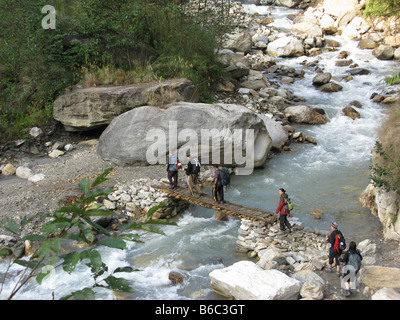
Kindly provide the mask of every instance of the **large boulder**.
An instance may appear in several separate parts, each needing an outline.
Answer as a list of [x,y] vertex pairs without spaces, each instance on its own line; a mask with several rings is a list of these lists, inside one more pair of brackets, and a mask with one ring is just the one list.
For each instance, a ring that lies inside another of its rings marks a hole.
[[67,131],[83,131],[109,124],[115,117],[128,110],[151,103],[167,104],[177,101],[184,101],[197,102],[199,98],[197,89],[190,80],[184,79],[172,79],[159,82],[143,83],[120,86],[104,86],[74,89],[57,98],[54,103],[53,115],[55,120],[60,121],[64,126]]
[[327,117],[320,113],[315,109],[302,105],[298,105],[296,106],[291,106],[285,109],[285,115],[291,122],[301,124],[301,123],[306,124],[324,124],[328,122],[329,120]]
[[358,8],[358,0],[324,0],[323,7],[324,11],[328,14],[337,17],[343,16],[346,12],[350,11],[354,11],[357,6]]
[[375,289],[382,288],[400,288],[400,268],[396,268],[377,266],[367,266],[361,270],[361,279],[364,285]]
[[269,56],[276,57],[281,57],[302,56],[304,53],[304,47],[302,41],[296,37],[292,36],[286,36],[278,39],[274,41],[269,43],[267,47],[267,52]]
[[292,28],[291,29],[292,33],[301,38],[314,37],[322,37],[323,35],[323,31],[318,22],[317,19],[316,19],[312,17],[304,16],[302,17],[296,18],[293,22]]
[[372,53],[377,59],[382,60],[388,60],[393,59],[394,55],[394,48],[388,45],[380,45],[379,47],[375,48],[372,52]]
[[291,278],[285,274],[277,270],[264,270],[251,261],[240,261],[226,268],[214,270],[209,274],[211,279],[211,286],[213,290],[226,297],[233,298],[239,300],[291,300],[298,299],[301,286],[301,282],[295,279]]
[[261,114],[257,115],[263,120],[266,126],[270,136],[272,140],[272,147],[276,149],[277,150],[281,150],[283,146],[289,143],[289,133],[284,127],[281,122],[279,122],[266,115]]
[[253,42],[252,41],[252,37],[250,33],[246,31],[247,32],[240,33],[232,42],[228,44],[227,48],[235,51],[247,53],[251,50]]
[[[197,154],[201,163],[206,164],[218,163],[228,166],[246,166],[254,160],[254,167],[259,167],[265,164],[268,153],[272,146],[272,142],[263,120],[247,108],[237,105],[192,103],[180,102],[160,108],[152,106],[145,106],[133,109],[115,118],[101,135],[99,140],[98,153],[105,160],[109,160],[119,165],[146,165],[160,163],[165,163],[167,154],[170,149],[177,150],[180,159],[185,160],[187,153]],[[254,141],[246,142],[246,137],[251,138],[252,131],[254,135]],[[254,147],[254,153],[250,149]],[[248,134],[246,129],[250,129]]]

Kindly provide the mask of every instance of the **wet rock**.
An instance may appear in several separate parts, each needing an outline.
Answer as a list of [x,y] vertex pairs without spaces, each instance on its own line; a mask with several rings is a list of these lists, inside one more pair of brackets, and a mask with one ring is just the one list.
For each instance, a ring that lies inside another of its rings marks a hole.
[[379,47],[375,48],[372,52],[372,53],[377,59],[382,60],[388,60],[393,59],[394,55],[394,51],[393,47],[386,45],[380,45]]
[[331,73],[318,73],[313,79],[312,81],[314,86],[320,86],[329,83],[332,77]]
[[320,91],[329,93],[341,91],[343,88],[342,86],[336,83],[332,82],[331,82],[323,85],[318,88]]
[[328,122],[328,118],[320,113],[314,109],[307,106],[299,105],[297,106],[292,106],[285,109],[285,116],[292,122],[296,123],[317,124],[324,124]]
[[175,271],[171,271],[168,277],[170,281],[174,284],[177,284],[183,282],[185,278],[185,275],[179,272]]
[[357,47],[361,49],[374,49],[378,47],[379,45],[378,43],[373,40],[369,38],[365,38],[367,39],[361,39],[359,42]]
[[355,109],[350,106],[343,108],[342,111],[345,116],[349,117],[354,120],[357,119],[359,119],[361,117],[359,113]]

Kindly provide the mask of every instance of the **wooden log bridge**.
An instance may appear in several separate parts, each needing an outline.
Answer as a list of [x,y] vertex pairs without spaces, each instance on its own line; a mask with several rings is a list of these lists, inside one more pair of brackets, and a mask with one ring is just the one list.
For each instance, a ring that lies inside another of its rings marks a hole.
[[275,216],[273,212],[264,211],[257,208],[252,208],[237,204],[232,203],[228,201],[222,204],[215,202],[212,196],[205,194],[201,195],[195,192],[192,196],[188,187],[181,187],[179,186],[173,189],[166,186],[155,186],[154,184],[153,188],[157,189],[166,193],[171,197],[183,200],[195,205],[210,209],[217,210],[224,214],[239,218],[262,221],[274,220]]

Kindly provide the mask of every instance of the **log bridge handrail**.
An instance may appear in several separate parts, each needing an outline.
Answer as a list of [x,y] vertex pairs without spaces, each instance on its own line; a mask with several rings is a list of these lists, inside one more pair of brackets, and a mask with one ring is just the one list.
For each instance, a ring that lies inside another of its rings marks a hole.
[[181,187],[179,186],[173,189],[172,189],[167,186],[158,186],[154,185],[152,187],[168,194],[168,196],[186,201],[192,204],[206,208],[211,209],[217,210],[223,213],[234,217],[247,219],[252,220],[265,221],[274,217],[274,213],[256,208],[253,208],[233,203],[228,201],[222,204],[215,202],[212,196],[204,194],[200,196],[198,193],[191,194],[188,187]]

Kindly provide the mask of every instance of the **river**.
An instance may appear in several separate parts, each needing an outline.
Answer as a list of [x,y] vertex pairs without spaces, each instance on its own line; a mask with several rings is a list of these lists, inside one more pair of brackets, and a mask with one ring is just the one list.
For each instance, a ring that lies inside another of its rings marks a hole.
[[[376,131],[385,116],[384,108],[370,100],[371,94],[385,88],[384,77],[391,74],[396,62],[377,60],[370,51],[357,49],[357,42],[333,37],[342,44],[341,50],[347,50],[354,62],[371,71],[370,75],[355,76],[353,81],[341,82],[343,90],[336,93],[321,93],[311,85],[315,72],[314,68],[303,67],[300,63],[304,61],[312,62],[317,57],[306,57],[277,59],[277,63],[306,71],[304,79],[282,87],[292,90],[295,95],[306,99],[305,105],[324,109],[331,122],[324,125],[295,125],[296,130],[315,138],[319,144],[291,144],[292,151],[274,155],[263,169],[255,170],[251,176],[233,176],[231,187],[225,197],[230,201],[275,212],[278,202],[278,188],[284,187],[295,204],[294,217],[308,227],[329,230],[330,223],[335,220],[348,240],[358,241],[379,236],[381,232],[381,225],[378,219],[359,203],[358,197],[368,184],[371,154],[376,138]],[[214,211],[193,206],[177,219],[178,226],[163,226],[165,235],[143,233],[144,244],[128,243],[128,250],[101,249],[104,260],[111,271],[118,267],[129,265],[140,270],[119,275],[131,281],[134,292],[124,298],[132,299],[224,299],[210,289],[209,273],[214,269],[226,267],[241,259],[247,259],[247,255],[235,252],[240,220],[232,218],[227,222],[214,220]],[[84,265],[80,265],[78,271],[70,275],[62,271],[55,271],[38,286],[33,280],[14,298],[19,299],[52,299],[54,293],[55,300],[83,287],[91,285],[90,270]],[[270,12],[275,19],[274,26],[289,30],[291,22],[285,16],[300,11],[284,8],[270,8],[266,6],[247,6],[248,11],[256,9],[262,14]],[[344,76],[349,67],[335,67],[337,51],[320,54],[319,66],[337,78]],[[361,119],[353,120],[343,115],[341,110],[353,100],[357,100],[363,105],[359,111]],[[185,282],[173,286],[167,276],[172,269],[185,274]],[[104,289],[96,289],[97,299],[115,299],[113,293]],[[316,220],[308,213],[316,208],[323,212],[322,219]],[[0,298],[5,298],[13,285],[11,280],[6,283]],[[3,263],[0,267],[0,274],[6,270]],[[18,266],[13,272],[18,272]]]

